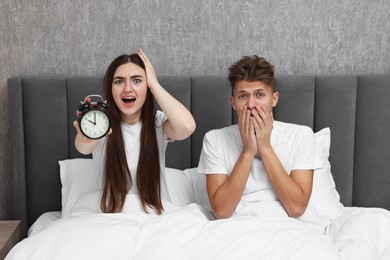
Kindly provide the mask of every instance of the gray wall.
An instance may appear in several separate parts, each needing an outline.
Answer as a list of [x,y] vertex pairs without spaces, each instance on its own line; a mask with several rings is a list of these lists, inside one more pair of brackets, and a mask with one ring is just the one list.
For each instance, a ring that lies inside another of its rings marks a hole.
[[95,1],[39,0],[1,0],[0,5],[0,190],[0,219],[12,219],[12,194],[9,155],[10,146],[9,137],[10,133],[6,81],[8,77],[18,74],[27,75],[45,74],[98,75],[102,74],[112,59],[123,53],[135,52],[139,47],[143,48],[154,64],[159,75],[225,75],[229,65],[243,55],[256,54],[265,57],[275,65],[278,74],[331,74],[390,73],[390,1],[386,0],[289,0],[274,1],[236,0],[135,0]]

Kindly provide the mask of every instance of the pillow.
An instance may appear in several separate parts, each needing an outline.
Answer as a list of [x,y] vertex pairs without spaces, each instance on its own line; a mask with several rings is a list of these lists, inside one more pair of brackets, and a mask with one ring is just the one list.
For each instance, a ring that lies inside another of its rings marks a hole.
[[208,196],[206,186],[206,175],[204,174],[199,174],[198,172],[198,168],[197,167],[193,168],[187,169],[183,171],[187,176],[190,176],[194,193],[194,199],[196,203],[202,206],[206,209],[210,211],[211,211],[211,207]]
[[[100,209],[96,208],[97,203],[101,203],[97,193],[93,194],[91,193],[99,190],[97,176],[95,173],[93,161],[92,159],[84,159],[78,158],[59,161],[60,169],[60,175],[62,186],[61,192],[62,194],[62,217],[66,217],[76,212],[84,212],[93,212]],[[166,168],[165,172],[167,187],[162,184],[162,198],[169,201],[173,204],[181,207],[195,202],[191,179],[189,175],[180,170],[172,168]],[[88,208],[83,209],[83,207],[87,205],[86,201],[94,201],[92,209]],[[76,209],[71,209],[77,205]]]
[[[69,215],[71,216],[75,216],[89,214],[95,214],[102,213],[100,206],[100,201],[101,195],[99,191],[94,192],[86,193],[81,194],[79,198],[74,205],[70,210]],[[138,194],[132,194],[130,193],[126,195],[126,199],[123,208],[121,212],[123,213],[142,214],[146,214],[142,207]],[[180,207],[168,201],[164,200],[162,201],[164,209],[164,212],[168,212],[179,209]],[[148,213],[150,216],[157,215],[154,210],[148,207]]]
[[336,186],[333,177],[331,173],[331,166],[329,161],[330,141],[331,143],[330,135],[331,133],[329,128],[325,128],[315,133],[316,144],[316,148],[317,154],[322,163],[323,167],[318,169],[314,171],[313,186],[310,202],[316,209],[319,214],[328,217],[332,219],[336,218],[341,212],[344,206],[340,203],[340,196],[336,189]]
[[100,200],[101,196],[100,191],[93,191],[91,192],[87,192],[81,193],[77,200],[75,202],[69,210],[68,212],[68,216],[74,216],[87,214],[91,214],[102,213],[102,211],[100,207]]
[[59,161],[60,169],[60,175],[62,187],[61,189],[62,199],[62,218],[66,217],[70,215],[70,210],[72,209],[76,202],[83,193],[87,193],[99,190],[98,189],[97,175],[95,174],[93,160],[91,159],[85,159],[79,158],[77,159],[71,159]]
[[191,176],[187,172],[180,170],[166,167],[165,170],[166,183],[167,185],[166,190],[163,184],[162,191],[162,197],[177,206],[183,207],[184,206],[195,202],[194,194],[191,181]]

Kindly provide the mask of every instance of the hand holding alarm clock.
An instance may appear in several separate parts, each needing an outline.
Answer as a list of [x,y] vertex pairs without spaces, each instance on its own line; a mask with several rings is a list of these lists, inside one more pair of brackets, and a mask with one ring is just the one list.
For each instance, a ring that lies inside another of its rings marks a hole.
[[[100,95],[89,95],[83,100],[78,108],[78,112],[79,116],[78,120],[80,129],[82,134],[86,137],[90,139],[95,140],[99,139],[105,136],[110,130],[110,126],[111,124],[108,112],[109,108],[108,104],[103,99]],[[90,101],[93,96],[99,98],[99,101],[95,102]]]

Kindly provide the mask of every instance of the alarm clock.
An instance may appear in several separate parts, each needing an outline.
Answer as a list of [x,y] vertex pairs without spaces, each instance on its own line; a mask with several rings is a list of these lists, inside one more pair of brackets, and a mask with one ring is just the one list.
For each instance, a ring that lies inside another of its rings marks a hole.
[[[96,140],[101,138],[105,136],[109,132],[111,123],[108,111],[109,111],[109,107],[106,100],[105,102],[100,95],[89,95],[82,101],[78,108],[79,116],[78,120],[81,133],[85,136],[90,139]],[[92,102],[92,98],[98,98],[98,101]]]

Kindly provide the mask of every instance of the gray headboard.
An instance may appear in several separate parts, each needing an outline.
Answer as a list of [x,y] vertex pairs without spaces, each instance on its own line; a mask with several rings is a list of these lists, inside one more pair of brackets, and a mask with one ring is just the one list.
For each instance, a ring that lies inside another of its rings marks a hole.
[[[337,188],[341,196],[342,203],[347,206],[370,206],[390,209],[390,75],[304,75],[300,76],[286,75],[277,76],[276,88],[280,93],[280,99],[274,113],[277,120],[307,125],[317,131],[325,127],[330,127],[332,140],[330,161]],[[58,161],[64,159],[82,157],[75,149],[73,144],[75,132],[72,122],[76,119],[75,111],[80,101],[88,94],[102,94],[102,77],[15,76],[8,79],[11,128],[13,185],[14,193],[14,219],[22,219],[24,231],[43,213],[49,211],[57,211],[61,209],[61,188]],[[204,134],[208,130],[229,125],[236,122],[236,117],[230,106],[230,88],[225,76],[163,76],[158,79],[165,88],[191,110],[197,123],[197,129],[191,137],[183,141],[171,143],[168,147],[166,163],[168,167],[183,169],[197,166]]]

